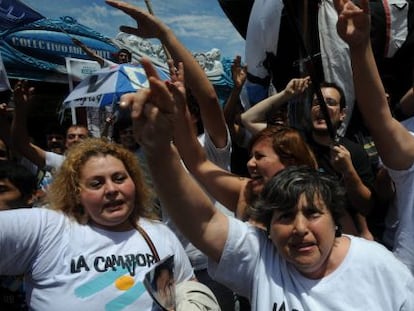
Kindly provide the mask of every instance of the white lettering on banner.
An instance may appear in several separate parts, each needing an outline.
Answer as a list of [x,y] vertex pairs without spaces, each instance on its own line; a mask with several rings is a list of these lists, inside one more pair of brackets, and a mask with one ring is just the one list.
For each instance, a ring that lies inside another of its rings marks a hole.
[[[12,36],[11,41],[14,47],[21,47],[39,49],[45,50],[53,52],[59,52],[75,54],[82,55],[86,54],[81,48],[76,46],[65,44],[61,44],[49,41],[32,39],[21,37],[16,36]],[[93,50],[100,56],[104,58],[111,58],[111,54],[109,51],[99,50]]]

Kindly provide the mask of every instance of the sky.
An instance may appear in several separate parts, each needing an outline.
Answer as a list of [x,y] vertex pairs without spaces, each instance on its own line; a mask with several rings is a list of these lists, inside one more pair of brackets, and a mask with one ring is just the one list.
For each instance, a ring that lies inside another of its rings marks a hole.
[[[224,14],[217,0],[150,0],[154,14],[167,24],[172,29],[183,44],[192,52],[205,52],[217,47],[221,52],[222,57],[232,58],[236,55],[241,55],[244,60],[244,41]],[[79,23],[89,27],[111,38],[119,32],[119,25],[137,26],[135,22],[126,14],[105,4],[104,0],[20,0],[24,3],[48,18],[58,18],[62,16],[70,16],[76,19]],[[126,0],[132,4],[146,9],[145,0]]]

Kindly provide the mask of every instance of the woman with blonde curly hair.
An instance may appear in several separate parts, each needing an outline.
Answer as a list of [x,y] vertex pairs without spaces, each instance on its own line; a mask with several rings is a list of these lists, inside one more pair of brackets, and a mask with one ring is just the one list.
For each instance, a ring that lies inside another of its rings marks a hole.
[[67,215],[74,218],[80,223],[86,224],[90,219],[88,215],[78,200],[81,188],[79,183],[81,168],[90,157],[102,155],[110,155],[122,161],[130,177],[135,185],[135,192],[136,208],[133,209],[129,218],[130,222],[134,227],[140,216],[151,219],[158,219],[157,215],[151,205],[151,191],[145,183],[143,177],[139,164],[135,155],[127,150],[113,143],[107,143],[103,140],[99,139],[90,139],[85,143],[70,151],[70,155],[60,168],[60,172],[56,177],[48,192],[48,196],[51,208],[57,210],[61,210]]
[[0,212],[0,275],[12,275],[25,274],[25,282],[28,304],[32,310],[151,310],[153,302],[142,283],[145,274],[158,260],[174,254],[175,268],[174,272],[175,282],[179,283],[193,278],[193,271],[189,261],[180,243],[175,236],[167,227],[157,220],[151,209],[150,193],[143,180],[138,161],[132,153],[120,146],[100,139],[92,138],[83,141],[70,149],[50,188],[49,197],[49,208],[20,209]]

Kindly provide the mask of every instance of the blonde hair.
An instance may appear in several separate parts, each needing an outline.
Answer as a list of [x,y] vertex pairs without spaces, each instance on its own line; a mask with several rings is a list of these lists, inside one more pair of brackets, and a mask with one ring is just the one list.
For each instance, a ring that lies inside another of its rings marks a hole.
[[90,220],[79,200],[79,191],[80,187],[79,182],[81,170],[87,161],[92,157],[110,155],[122,161],[135,186],[135,208],[132,212],[129,218],[131,224],[135,226],[140,216],[151,219],[158,219],[151,203],[151,192],[145,182],[136,156],[131,152],[120,145],[110,142],[105,139],[93,138],[88,138],[71,147],[64,162],[57,172],[48,191],[48,200],[51,208],[62,212],[82,224],[85,224]]

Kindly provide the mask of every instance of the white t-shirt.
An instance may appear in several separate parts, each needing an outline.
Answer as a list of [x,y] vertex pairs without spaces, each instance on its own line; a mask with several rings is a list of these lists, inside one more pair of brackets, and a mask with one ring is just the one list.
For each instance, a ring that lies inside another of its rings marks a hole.
[[[34,208],[0,212],[0,219],[0,275],[26,274],[26,288],[28,304],[32,310],[86,311],[103,310],[152,310],[152,301],[142,282],[144,274],[156,263],[148,245],[142,236],[135,230],[120,232],[108,231],[88,225],[82,225],[60,213],[44,208]],[[161,259],[174,253],[175,265],[175,277],[177,283],[192,278],[193,272],[190,263],[180,243],[172,232],[160,222],[141,219],[139,223],[145,230],[154,244]]]
[[63,155],[52,152],[45,152],[45,170],[53,172],[60,168],[66,157]]
[[410,117],[410,118],[404,120],[400,122],[405,127],[406,127],[408,131],[410,131],[413,136],[414,134],[414,117]]
[[394,238],[393,251],[397,258],[407,265],[413,274],[414,276],[414,187],[414,164],[407,170],[396,170],[388,169],[389,174],[395,185],[396,194],[395,199],[398,215],[398,226]]
[[217,148],[212,141],[210,136],[205,132],[198,137],[199,142],[206,152],[207,156],[207,159],[223,169],[230,170],[231,152],[231,138],[228,129],[226,129],[227,133],[227,145],[222,148]]
[[[414,276],[414,188],[414,163],[408,170],[395,170],[387,168],[390,176],[394,183],[396,193],[394,201],[392,204],[396,204],[397,216],[391,214],[387,215],[386,221],[391,219],[390,217],[394,216],[393,220],[397,227],[393,237],[393,251],[397,258],[407,265],[413,274]],[[401,122],[414,137],[414,116]]]
[[350,248],[344,260],[336,270],[323,279],[315,280],[309,279],[300,274],[295,268],[280,256],[271,240],[267,236],[266,232],[251,225],[229,217],[229,234],[219,264],[209,261],[209,273],[215,280],[224,284],[241,295],[249,298],[253,310],[257,310],[336,311],[362,311],[371,310],[380,311],[403,310],[410,311],[414,310],[414,278],[405,265],[395,258],[393,254],[380,244],[352,236],[348,236],[351,240]]

